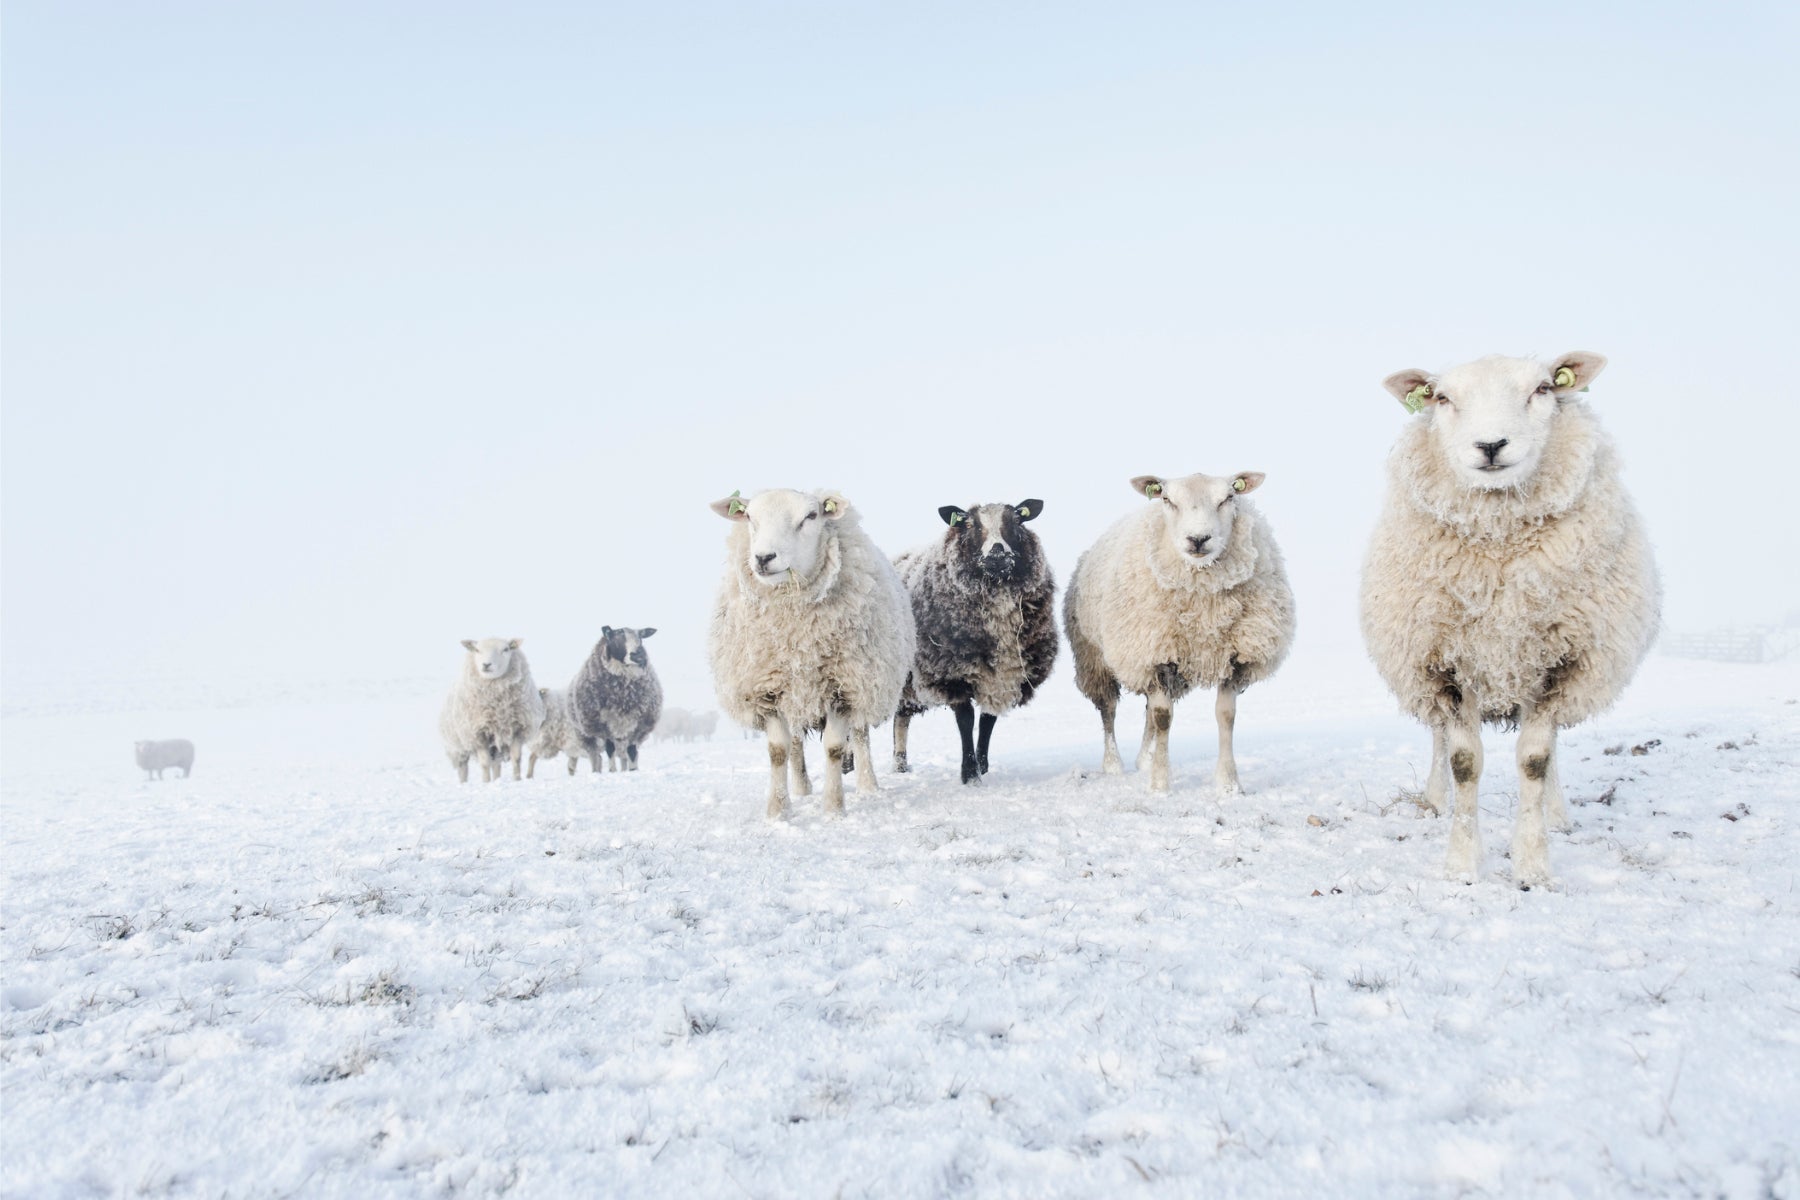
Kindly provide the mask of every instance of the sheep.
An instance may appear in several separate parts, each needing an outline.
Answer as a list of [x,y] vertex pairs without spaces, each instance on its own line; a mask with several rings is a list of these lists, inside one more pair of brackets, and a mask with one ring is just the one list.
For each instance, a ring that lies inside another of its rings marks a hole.
[[525,745],[536,735],[545,718],[544,704],[521,648],[522,639],[488,638],[461,642],[466,652],[460,677],[450,692],[440,715],[440,730],[448,755],[461,783],[467,783],[469,758],[479,757],[485,783],[502,778],[502,764],[510,757],[515,781],[522,777],[521,761]]
[[609,770],[637,771],[639,745],[646,740],[661,714],[663,694],[660,683],[642,642],[656,633],[655,628],[630,629],[604,626],[599,640],[568,688],[568,704],[572,728],[599,773],[603,753]]
[[867,732],[894,714],[916,653],[914,621],[908,597],[893,566],[863,531],[858,513],[841,493],[776,489],[743,500],[736,494],[711,504],[714,511],[734,524],[727,540],[727,559],[710,626],[709,652],[717,696],[727,715],[741,725],[761,727],[767,736],[770,770],[767,816],[776,820],[786,814],[789,791],[786,770],[793,769],[795,793],[808,795],[801,738],[808,729],[821,726],[827,759],[823,801],[827,815],[842,814],[846,739],[852,741],[859,794],[877,790]]
[[1481,724],[1516,726],[1520,792],[1512,843],[1513,880],[1522,887],[1551,883],[1546,827],[1570,828],[1556,769],[1556,732],[1611,706],[1646,655],[1660,620],[1660,582],[1642,524],[1618,477],[1617,453],[1582,396],[1607,363],[1602,355],[1576,351],[1550,362],[1493,355],[1434,375],[1420,370],[1397,371],[1383,383],[1417,417],[1402,432],[1389,459],[1387,501],[1364,560],[1360,619],[1369,655],[1404,710],[1431,728],[1433,750],[1423,803],[1440,815],[1454,779],[1454,805],[1446,867],[1450,877],[1473,882],[1481,863],[1477,795],[1483,764]]
[[567,696],[563,690],[540,687],[538,691],[544,703],[544,720],[537,733],[528,745],[529,757],[526,773],[527,778],[535,778],[535,766],[540,757],[549,760],[562,754],[567,756],[568,775],[574,776],[585,749],[575,734],[569,718]]
[[[894,771],[908,772],[907,741],[911,718],[942,704],[953,708],[962,744],[961,779],[966,786],[988,772],[991,733],[999,715],[1029,703],[1050,672],[1059,649],[1054,610],[1055,583],[1037,537],[1024,525],[1042,512],[1043,501],[1031,498],[1016,505],[986,504],[968,510],[946,505],[937,511],[949,529],[936,543],[899,555],[894,564],[909,594],[917,632],[917,654],[894,721]],[[975,733],[977,706],[981,709],[978,742]]]
[[135,755],[137,767],[146,770],[146,780],[161,779],[163,770],[180,767],[184,779],[190,776],[195,753],[193,743],[184,739],[165,740],[143,740],[135,742]]
[[1267,522],[1244,497],[1263,483],[1263,473],[1249,471],[1221,478],[1197,473],[1178,480],[1149,475],[1133,478],[1130,486],[1153,503],[1115,523],[1079,560],[1064,597],[1065,627],[1075,664],[1077,687],[1101,712],[1106,773],[1122,771],[1113,725],[1120,687],[1147,697],[1145,729],[1136,765],[1150,764],[1149,790],[1158,794],[1169,790],[1168,744],[1173,704],[1194,687],[1215,686],[1219,749],[1213,782],[1222,795],[1240,790],[1233,745],[1238,694],[1274,673],[1286,657],[1295,631],[1295,608],[1282,557]]
[[718,713],[710,710],[700,714],[690,714],[687,726],[687,740],[705,739],[710,742],[717,726]]
[[658,740],[686,740],[688,728],[694,718],[685,708],[669,707],[664,709],[652,733]]

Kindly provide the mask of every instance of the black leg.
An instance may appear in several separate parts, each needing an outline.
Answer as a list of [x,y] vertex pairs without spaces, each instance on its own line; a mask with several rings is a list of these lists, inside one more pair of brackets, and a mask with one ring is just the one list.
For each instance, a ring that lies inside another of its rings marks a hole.
[[629,762],[629,769],[634,771],[638,769],[638,747],[636,743],[630,743],[627,747],[627,755]]
[[989,748],[991,736],[997,719],[995,714],[983,712],[980,717],[978,740],[976,754],[979,773],[985,775],[989,769]]
[[965,785],[980,778],[975,754],[974,739],[975,713],[973,706],[969,701],[961,701],[952,706],[961,739],[962,748],[961,780]]

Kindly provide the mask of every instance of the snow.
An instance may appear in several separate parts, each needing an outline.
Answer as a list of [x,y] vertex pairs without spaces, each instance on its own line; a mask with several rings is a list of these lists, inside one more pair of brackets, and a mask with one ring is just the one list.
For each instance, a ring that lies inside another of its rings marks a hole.
[[[1448,827],[1397,795],[1421,776],[1430,749],[1364,670],[1284,675],[1243,697],[1237,735],[1245,795],[1221,801],[1210,790],[1213,730],[1205,698],[1176,709],[1173,794],[1149,797],[1141,775],[1099,776],[1099,721],[1063,675],[995,732],[994,771],[978,789],[959,786],[954,725],[944,712],[914,722],[912,776],[881,772],[884,790],[826,821],[815,793],[782,825],[763,819],[766,754],[725,725],[711,742],[651,744],[641,773],[458,786],[434,744],[435,692],[362,684],[335,698],[308,691],[149,712],[123,687],[92,706],[9,696],[3,733],[5,890],[0,946],[0,1072],[5,1111],[0,1189],[8,1196],[567,1194],[830,1196],[1212,1194],[1369,1196],[1671,1194],[1800,1197],[1799,669],[1652,660],[1619,709],[1563,738],[1562,771],[1577,829],[1552,841],[1553,891],[1512,889],[1504,859],[1516,791],[1509,736],[1489,734],[1485,879],[1469,888],[1439,878]],[[199,747],[193,779],[144,783],[130,741],[185,736]]]

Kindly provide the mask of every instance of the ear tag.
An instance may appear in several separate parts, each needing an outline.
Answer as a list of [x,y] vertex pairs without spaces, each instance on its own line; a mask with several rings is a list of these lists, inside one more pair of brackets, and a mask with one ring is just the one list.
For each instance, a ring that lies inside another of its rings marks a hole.
[[966,517],[961,513],[952,514],[950,523],[954,526],[962,524]]
[[1423,410],[1432,393],[1432,389],[1430,383],[1421,383],[1408,392],[1401,402],[1409,413],[1417,414]]
[[1555,386],[1559,388],[1569,388],[1576,382],[1574,372],[1567,366],[1557,368],[1553,380]]
[[1031,509],[1027,506],[1021,506],[1018,510],[1018,514],[1021,519],[1028,519],[1031,515]]
[[1238,477],[1233,480],[1232,489],[1234,493],[1241,493],[1245,491],[1247,486],[1246,481],[1243,477]]
[[828,514],[837,512],[837,504],[835,500],[827,499],[823,505],[823,511]]
[[1159,498],[1162,494],[1164,489],[1162,484],[1158,482],[1151,482],[1146,485],[1144,490],[1146,497],[1152,499]]
[[741,490],[734,490],[730,498],[730,503],[728,507],[728,512],[734,516],[739,513],[746,511],[746,504],[738,498],[741,494]]

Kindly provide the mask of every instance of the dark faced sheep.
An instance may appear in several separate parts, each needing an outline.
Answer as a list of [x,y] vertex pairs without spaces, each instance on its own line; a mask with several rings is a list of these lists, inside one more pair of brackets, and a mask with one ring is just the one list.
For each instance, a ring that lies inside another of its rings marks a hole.
[[[909,594],[918,634],[917,650],[894,723],[894,770],[908,771],[907,738],[911,718],[936,706],[949,705],[955,714],[962,743],[961,780],[967,785],[988,772],[991,733],[999,715],[1028,703],[1051,672],[1059,647],[1054,618],[1054,580],[1038,539],[1024,524],[1040,515],[1043,501],[1032,499],[1013,505],[993,503],[967,510],[949,505],[938,510],[948,529],[935,544],[900,555],[895,564]],[[977,736],[975,709],[981,709]]]
[[604,754],[610,770],[637,770],[638,748],[655,727],[662,710],[663,691],[642,643],[657,631],[653,628],[632,629],[607,627],[567,691],[570,724],[598,772]]

